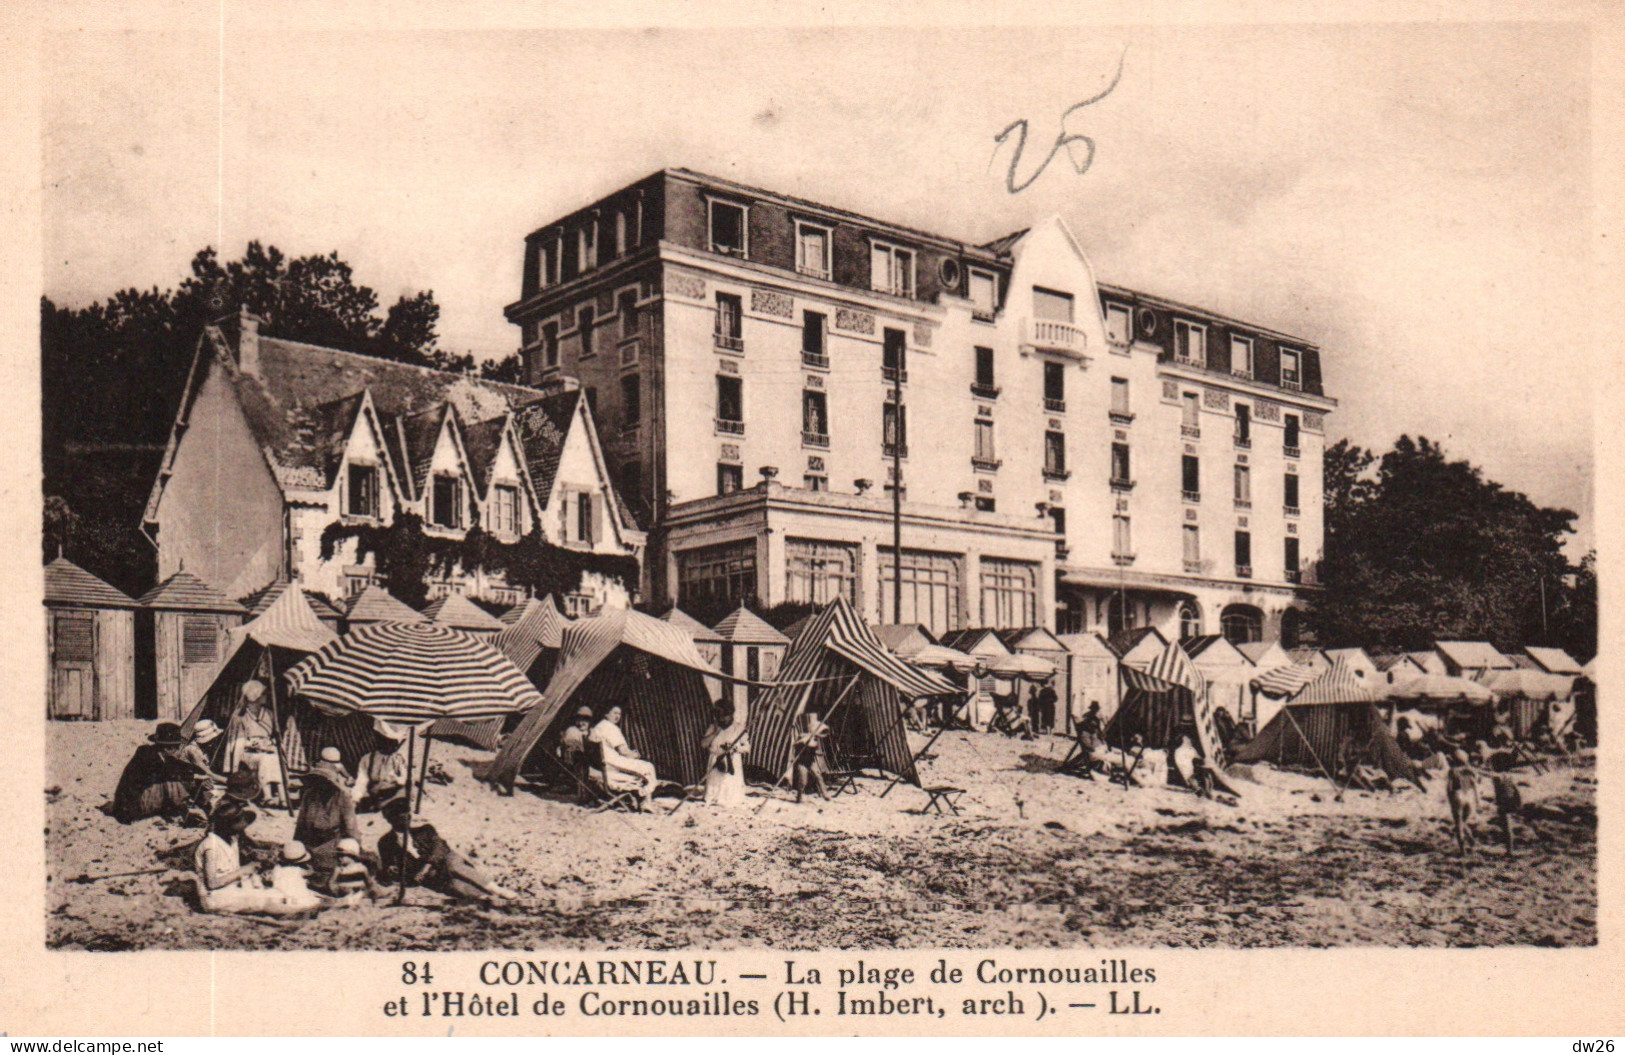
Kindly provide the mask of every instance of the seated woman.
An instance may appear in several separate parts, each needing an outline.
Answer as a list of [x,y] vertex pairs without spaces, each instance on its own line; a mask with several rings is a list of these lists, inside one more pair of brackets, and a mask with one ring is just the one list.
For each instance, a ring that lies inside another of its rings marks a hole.
[[358,812],[371,812],[379,810],[383,804],[402,792],[408,777],[405,753],[400,749],[405,737],[390,738],[379,732],[382,738],[374,749],[362,758],[357,766],[358,774],[351,796]]
[[592,730],[590,740],[599,745],[602,755],[606,786],[613,791],[634,791],[638,796],[641,809],[647,809],[658,782],[655,767],[643,759],[628,743],[620,728],[623,712],[621,705],[614,705],[609,708],[604,717]]
[[266,695],[265,685],[257,680],[249,680],[240,691],[241,704],[228,723],[223,769],[230,774],[244,768],[253,772],[259,784],[262,800],[273,803],[281,796],[284,779],[276,744],[277,725]]
[[293,886],[289,878],[284,877],[281,889],[271,887],[262,880],[257,864],[242,864],[240,848],[244,833],[257,817],[254,812],[228,802],[216,810],[209,822],[209,830],[194,851],[199,908],[211,914],[249,914],[283,916],[309,911],[318,904],[290,896]]
[[304,844],[311,854],[313,870],[324,881],[332,871],[337,859],[336,843],[343,838],[360,839],[360,829],[350,791],[350,780],[341,763],[341,755],[337,747],[322,748],[320,759],[305,775],[294,839]]
[[713,710],[712,724],[701,743],[708,756],[708,765],[705,783],[705,800],[707,804],[728,807],[742,806],[745,801],[745,789],[743,757],[749,750],[749,737],[743,722],[735,726],[734,706],[724,699]]
[[449,846],[429,823],[412,825],[408,833],[409,803],[403,795],[385,804],[381,813],[392,829],[379,840],[378,849],[382,878],[387,883],[400,882],[403,874],[408,885],[417,885],[453,897],[474,900],[490,899],[510,900],[517,896],[487,876],[472,862]]
[[186,739],[177,723],[161,722],[149,737],[149,742],[139,746],[123,770],[114,794],[112,807],[114,816],[123,823],[159,816],[175,818],[194,817],[199,823],[214,800],[217,778],[197,744]]
[[345,837],[337,842],[337,864],[327,882],[325,890],[327,894],[348,904],[358,902],[365,896],[377,898],[387,893],[387,888],[376,879],[363,856],[359,841]]

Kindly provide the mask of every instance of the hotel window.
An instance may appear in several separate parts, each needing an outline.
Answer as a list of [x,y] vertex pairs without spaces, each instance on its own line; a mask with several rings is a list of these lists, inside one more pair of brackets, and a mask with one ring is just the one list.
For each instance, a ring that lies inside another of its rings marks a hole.
[[890,381],[907,381],[906,334],[902,329],[885,328],[883,335],[883,379]]
[[803,311],[802,348],[803,358],[813,365],[828,366],[827,349],[827,319],[823,313]]
[[1105,309],[1105,331],[1108,342],[1124,345],[1130,343],[1132,335],[1130,310],[1126,306],[1115,304],[1108,304]]
[[874,290],[902,297],[913,298],[915,289],[915,255],[913,251],[875,241],[871,249],[871,286]]
[[498,484],[493,487],[492,512],[492,529],[498,536],[515,537],[520,534],[519,505],[519,488],[511,485]]
[[541,329],[542,349],[542,358],[544,369],[556,369],[560,363],[559,327],[556,322],[550,322],[543,325]]
[[560,242],[560,281],[567,281],[576,277],[580,274],[579,264],[581,257],[579,244],[581,236],[579,232],[571,230],[562,232]]
[[979,390],[977,394],[990,399],[997,395],[994,353],[992,347],[976,346],[974,350],[974,387]]
[[1234,552],[1237,577],[1251,577],[1251,542],[1250,533],[1246,531],[1236,531],[1234,538]]
[[615,214],[615,257],[624,256],[628,248],[628,220],[625,212],[617,210]]
[[378,470],[376,466],[353,463],[348,465],[347,515],[354,517],[378,518],[380,514],[379,503]]
[[1187,600],[1181,602],[1178,609],[1179,628],[1180,640],[1185,641],[1200,635],[1200,614],[1194,602]]
[[1112,377],[1111,382],[1111,397],[1110,412],[1115,415],[1126,416],[1131,415],[1129,382],[1127,378]]
[[637,426],[641,419],[641,387],[639,374],[634,373],[621,376],[620,380],[622,400],[622,424],[624,428],[632,428]]
[[743,351],[742,330],[742,320],[743,316],[742,299],[739,295],[719,292],[716,296],[716,311],[715,338],[717,347],[733,351]]
[[1059,507],[1051,507],[1048,511],[1048,515],[1051,520],[1054,532],[1064,539],[1066,532],[1066,509]]
[[718,375],[716,379],[717,383],[717,421],[723,431],[742,433],[744,429],[744,420],[742,404],[742,381],[738,376]]
[[883,452],[886,457],[899,456],[906,457],[908,452],[907,441],[907,427],[906,408],[893,403],[886,403],[883,407]]
[[982,625],[997,627],[1017,627],[1032,626],[1038,623],[1037,615],[1039,566],[1031,563],[984,556],[980,563],[980,600]]
[[756,543],[754,539],[747,539],[677,553],[679,604],[685,607],[731,607],[754,597],[757,591]]
[[748,257],[747,209],[743,206],[711,198],[709,205],[710,242],[712,251],[726,255],[741,257]]
[[1111,483],[1121,485],[1131,483],[1130,450],[1128,444],[1118,443],[1113,443],[1111,447]]
[[974,316],[983,319],[990,319],[995,316],[997,304],[997,277],[992,273],[971,268],[968,273],[968,286],[969,298],[972,302]]
[[1300,353],[1282,348],[1280,355],[1280,377],[1282,388],[1301,389]]
[[618,294],[617,305],[621,323],[620,329],[622,338],[629,338],[637,336],[639,328],[639,320],[636,291],[626,290]]
[[1295,474],[1287,474],[1284,478],[1284,504],[1289,515],[1297,515],[1300,505],[1300,499],[1299,477]]
[[[900,575],[894,551],[885,547],[878,553],[880,569],[879,581],[883,624],[920,623],[935,635],[962,627],[963,558],[950,554],[903,550]],[[901,581],[901,613],[896,610],[893,582]]]
[[1286,452],[1293,455],[1297,455],[1300,444],[1300,420],[1297,414],[1285,414],[1284,419],[1284,437],[1283,442]]
[[735,464],[718,463],[717,468],[717,495],[724,496],[739,491],[743,489],[743,470],[742,466]]
[[1180,320],[1175,322],[1175,356],[1182,361],[1202,365],[1206,362],[1205,345],[1206,329],[1202,326]]
[[594,306],[586,305],[578,309],[577,320],[581,349],[580,354],[582,358],[590,357],[595,354],[593,339],[594,333],[595,313]]
[[1065,368],[1061,363],[1045,361],[1043,373],[1044,397],[1046,409],[1058,413],[1064,412],[1066,408]]
[[808,473],[803,476],[803,486],[805,490],[813,492],[827,492],[829,488],[827,476],[814,473]]
[[581,272],[585,272],[595,266],[597,262],[596,253],[596,225],[590,223],[581,229],[580,236],[578,241],[579,255],[578,267]]
[[1113,558],[1129,558],[1133,556],[1132,535],[1131,521],[1129,516],[1120,514],[1113,517]]
[[809,445],[827,447],[829,443],[829,435],[827,405],[827,398],[825,392],[807,389],[803,391],[803,441]]
[[1300,554],[1300,540],[1296,537],[1287,537],[1284,541],[1284,567],[1287,579],[1294,582],[1298,581],[1301,577]]
[[1231,368],[1233,373],[1250,379],[1253,373],[1253,341],[1249,338],[1234,335],[1231,339]]
[[975,447],[973,459],[979,466],[997,466],[995,444],[994,423],[990,420],[980,419],[974,422],[975,434]]
[[1056,431],[1046,431],[1044,449],[1044,474],[1052,476],[1065,476],[1067,472],[1066,445],[1064,433]]
[[1200,538],[1200,530],[1198,525],[1183,525],[1183,560],[1186,572],[1192,572],[1200,570],[1201,555]]
[[1074,322],[1074,299],[1072,294],[1034,286],[1032,291],[1033,299],[1033,313],[1035,318],[1070,323]]
[[796,269],[802,274],[827,279],[831,276],[830,256],[831,244],[831,232],[828,228],[804,222],[796,221]]
[[438,474],[433,477],[430,499],[430,522],[433,526],[449,528],[459,528],[462,522],[462,492],[461,481],[457,476],[448,474]]
[[1199,395],[1194,392],[1185,392],[1182,396],[1182,433],[1187,436],[1200,437],[1200,406]]
[[551,269],[553,256],[545,244],[536,244],[535,251],[537,282],[538,288],[545,288],[555,283]]
[[1250,406],[1238,402],[1235,406],[1235,427],[1234,438],[1236,446],[1244,448],[1251,447],[1251,421]]
[[1200,501],[1200,460],[1196,455],[1182,455],[1182,492],[1184,500],[1194,502]]
[[855,604],[858,561],[858,546],[813,540],[791,538],[786,540],[786,599],[791,602],[823,605],[839,598]]
[[1251,506],[1250,475],[1250,470],[1248,466],[1237,464],[1234,468],[1234,503],[1239,507],[1245,508]]

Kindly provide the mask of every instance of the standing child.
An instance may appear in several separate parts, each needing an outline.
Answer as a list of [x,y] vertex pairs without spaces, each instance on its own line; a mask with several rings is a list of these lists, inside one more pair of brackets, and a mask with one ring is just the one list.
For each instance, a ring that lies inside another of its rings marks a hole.
[[1476,848],[1476,834],[1473,827],[1481,802],[1476,775],[1465,752],[1457,748],[1449,757],[1449,765],[1446,781],[1446,792],[1451,814],[1452,826],[1459,853],[1464,855],[1469,844]]
[[803,716],[803,729],[792,746],[793,784],[797,803],[802,802],[804,792],[811,785],[816,784],[820,798],[827,801],[828,795],[819,764],[819,749],[822,739],[828,730],[817,711],[806,711]]

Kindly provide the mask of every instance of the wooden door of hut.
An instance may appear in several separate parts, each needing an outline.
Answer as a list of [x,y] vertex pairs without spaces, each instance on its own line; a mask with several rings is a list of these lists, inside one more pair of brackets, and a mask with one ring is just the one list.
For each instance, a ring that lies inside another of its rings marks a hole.
[[52,717],[96,719],[96,615],[89,611],[57,611],[51,613],[51,669]]

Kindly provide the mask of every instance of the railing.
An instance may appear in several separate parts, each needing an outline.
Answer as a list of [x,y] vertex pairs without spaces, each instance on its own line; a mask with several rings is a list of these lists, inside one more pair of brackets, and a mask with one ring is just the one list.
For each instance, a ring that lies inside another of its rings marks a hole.
[[1128,491],[1133,489],[1136,483],[1132,479],[1117,477],[1112,477],[1109,482],[1112,490],[1117,491]]
[[1236,498],[1234,501],[1234,508],[1238,510],[1251,510],[1252,506],[1252,502],[1248,499]]
[[1200,503],[1200,491],[1196,490],[1182,490],[1182,500],[1189,503]]
[[1239,578],[1250,579],[1253,575],[1252,565],[1238,565],[1236,567],[1236,576]]
[[831,277],[830,269],[825,268],[820,268],[803,265],[797,265],[796,270],[798,274],[828,281]]
[[745,422],[736,420],[724,419],[719,417],[715,419],[716,431],[720,433],[739,435],[743,435],[745,431]]
[[715,336],[715,344],[718,349],[739,353],[743,352],[743,337],[717,332]]
[[1283,452],[1284,456],[1290,458],[1299,458],[1301,454],[1300,447],[1292,445],[1283,445]]
[[1283,508],[1284,515],[1291,517],[1297,517],[1301,515],[1300,507],[1295,505],[1284,505]]
[[827,371],[830,367],[830,361],[828,355],[802,350],[802,362],[804,366]]
[[1064,481],[1070,478],[1071,472],[1063,467],[1057,467],[1046,465],[1042,471],[1044,479],[1052,481]]
[[1301,570],[1292,570],[1288,569],[1285,574],[1286,581],[1295,584],[1302,584],[1302,574]]
[[1001,391],[999,387],[989,384],[973,383],[970,387],[971,393],[978,398],[987,399],[997,399]]
[[1181,425],[1181,435],[1187,438],[1199,439],[1201,435],[1201,430],[1199,426],[1191,425]]
[[883,443],[883,456],[887,458],[900,457],[906,458],[908,455],[908,447],[904,443],[899,449],[898,445],[890,443]]
[[1126,425],[1132,423],[1136,416],[1131,412],[1124,410],[1114,410],[1108,410],[1109,419],[1114,423]]
[[1245,450],[1250,450],[1252,446],[1252,442],[1250,437],[1243,436],[1238,434],[1233,437],[1235,448]]
[[1135,554],[1126,554],[1114,553],[1112,557],[1113,564],[1119,566],[1128,566],[1133,564],[1136,558]]
[[1193,574],[1199,573],[1203,570],[1201,560],[1184,560],[1183,567],[1185,572]]
[[1036,347],[1078,356],[1086,350],[1087,336],[1083,329],[1070,323],[1046,319],[1030,319],[1027,323],[1028,342]]
[[803,445],[827,449],[829,445],[829,436],[827,433],[810,431],[804,430],[802,434]]
[[973,308],[972,316],[975,321],[986,322],[990,323],[996,321],[996,311],[989,309]]
[[1066,401],[1063,399],[1057,399],[1049,397],[1044,397],[1044,406],[1046,411],[1052,413],[1066,413]]
[[975,469],[986,471],[996,471],[1002,464],[1002,460],[991,458],[986,458],[977,456],[973,456],[972,463]]
[[1280,387],[1285,390],[1292,391],[1301,391],[1301,380],[1297,378],[1288,378],[1283,376],[1280,382]]
[[1238,370],[1232,369],[1232,376],[1242,379],[1249,380],[1253,380],[1253,374],[1251,370]]
[[895,367],[883,365],[881,369],[883,379],[889,382],[906,383],[908,379],[906,367]]

